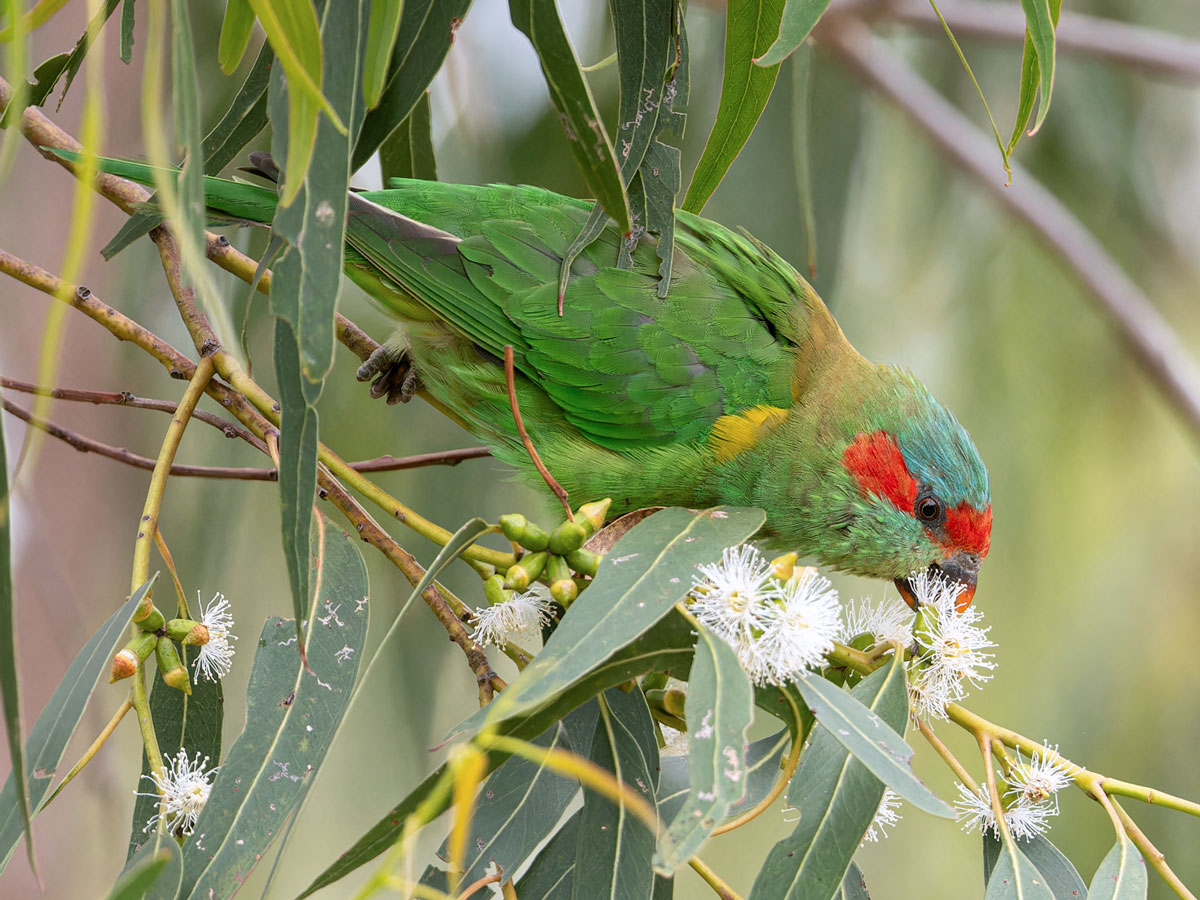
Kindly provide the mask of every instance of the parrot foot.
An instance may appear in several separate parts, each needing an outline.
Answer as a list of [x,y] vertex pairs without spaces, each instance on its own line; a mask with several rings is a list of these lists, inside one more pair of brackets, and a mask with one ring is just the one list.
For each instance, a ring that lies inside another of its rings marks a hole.
[[388,343],[378,347],[357,371],[356,377],[359,382],[371,381],[370,394],[375,399],[386,396],[388,404],[406,403],[413,398],[420,386],[420,381],[409,357],[406,348]]

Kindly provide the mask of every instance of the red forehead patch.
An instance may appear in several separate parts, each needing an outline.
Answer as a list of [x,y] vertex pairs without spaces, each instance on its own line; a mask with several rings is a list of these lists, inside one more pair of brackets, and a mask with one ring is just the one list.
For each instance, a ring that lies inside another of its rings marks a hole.
[[882,430],[870,434],[859,433],[843,453],[843,465],[855,478],[861,493],[865,496],[872,494],[887,498],[898,509],[910,514],[916,499],[918,487],[916,482],[908,471],[902,453],[892,437]]
[[964,502],[952,509],[948,510],[945,523],[946,532],[952,546],[986,557],[990,548],[990,533],[992,525],[992,509],[990,505],[981,511],[970,506]]

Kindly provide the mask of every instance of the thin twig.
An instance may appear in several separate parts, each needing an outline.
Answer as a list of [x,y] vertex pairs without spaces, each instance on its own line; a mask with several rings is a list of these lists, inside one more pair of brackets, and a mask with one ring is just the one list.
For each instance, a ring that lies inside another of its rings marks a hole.
[[922,719],[916,717],[915,721],[918,728],[927,741],[966,787],[976,794],[980,793],[979,787],[965,767]]
[[702,860],[697,856],[692,856],[687,862],[714,891],[721,900],[742,900],[739,894]]
[[863,22],[841,14],[823,18],[815,33],[856,75],[898,105],[951,162],[972,176],[988,192],[1042,237],[1042,243],[1055,253],[1109,317],[1134,358],[1183,415],[1193,432],[1200,436],[1200,369],[1165,319],[1086,228],[1058,200],[1029,173],[1014,165],[1013,185],[1006,188],[992,143],[956,108],[881,43],[874,41]]
[[520,413],[515,386],[514,352],[512,345],[505,345],[505,371],[507,391],[513,418],[519,435],[526,450],[537,470],[547,485],[558,498],[566,513],[568,520],[574,522],[574,517],[568,499],[568,493],[552,476],[540,458],[526,430]]
[[467,900],[485,886],[499,882],[503,879],[503,874],[494,874],[482,877],[466,887],[461,894],[459,894],[457,900]]
[[[1190,82],[1200,81],[1200,42],[1152,28],[1082,14],[1063,11],[1056,32],[1056,50],[1078,53],[1139,70],[1149,75]],[[957,2],[938,6],[940,11],[954,32],[961,37],[1022,43],[1026,30],[1025,17],[1020,5],[976,2]],[[890,21],[930,30],[940,30],[940,24],[928,3],[917,0],[901,0],[901,2],[882,3],[863,10],[867,17],[880,21]]]
[[1150,864],[1182,900],[1198,900],[1195,896],[1183,883],[1166,862],[1165,856],[1149,839],[1132,818],[1114,798],[1110,798],[1110,802],[1126,832],[1130,838],[1148,860]]
[[160,528],[156,526],[154,534],[154,542],[157,549],[167,567],[177,594],[177,606],[178,618],[185,619],[191,618],[186,597],[174,560]]

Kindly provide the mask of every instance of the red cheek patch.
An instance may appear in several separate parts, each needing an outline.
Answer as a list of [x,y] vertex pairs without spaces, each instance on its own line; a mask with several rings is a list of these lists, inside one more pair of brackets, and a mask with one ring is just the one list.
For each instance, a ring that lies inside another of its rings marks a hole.
[[[860,433],[843,453],[843,465],[854,477],[862,494],[866,496],[872,494],[887,498],[898,509],[910,514],[916,499],[918,487],[916,482],[908,471],[901,451],[891,436],[882,430],[870,434]],[[988,529],[990,532],[990,509],[988,515]]]
[[977,510],[964,502],[947,512],[945,524],[946,533],[952,546],[986,557],[990,548],[990,533],[992,525],[992,509],[990,505],[984,510]]

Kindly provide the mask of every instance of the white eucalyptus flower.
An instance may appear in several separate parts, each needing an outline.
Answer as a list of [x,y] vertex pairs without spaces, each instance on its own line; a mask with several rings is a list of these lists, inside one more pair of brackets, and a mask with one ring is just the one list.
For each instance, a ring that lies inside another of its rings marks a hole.
[[168,758],[162,772],[143,776],[152,780],[157,788],[156,793],[134,792],[139,796],[153,797],[159,801],[158,811],[147,823],[143,831],[148,832],[161,820],[165,820],[167,833],[190,835],[202,810],[210,795],[212,778],[220,767],[206,768],[210,759],[206,756],[202,758],[198,753],[190,759],[182,747],[174,758]]
[[765,677],[756,680],[782,684],[806,669],[821,666],[838,635],[840,619],[838,594],[828,579],[820,575],[815,568],[809,567],[797,571],[783,583],[770,624],[755,641],[754,658],[759,661],[759,670],[765,669]]
[[216,681],[226,676],[230,672],[235,649],[231,642],[237,640],[237,636],[232,633],[234,623],[229,604],[222,593],[217,592],[207,606],[202,607],[201,624],[207,628],[209,637],[208,641],[200,646],[194,665],[198,675],[210,681]]
[[914,614],[903,602],[895,599],[886,599],[875,605],[869,598],[850,601],[845,607],[844,622],[840,630],[839,640],[847,644],[861,634],[871,634],[875,644],[891,643],[897,641],[906,645],[912,641],[912,625]]
[[1072,776],[1079,768],[1064,761],[1057,755],[1057,745],[1053,749],[1044,744],[1041,752],[1035,752],[1027,762],[1018,752],[1017,759],[1005,776],[1007,786],[1006,795],[1028,804],[1052,801],[1057,812],[1057,793],[1072,783]]
[[772,580],[770,564],[753,545],[744,544],[724,549],[721,562],[698,567],[702,577],[694,577],[691,611],[700,622],[736,649],[756,639],[769,627],[778,615],[779,586]]
[[891,787],[886,787],[879,806],[873,819],[860,844],[861,846],[868,842],[875,843],[888,836],[887,829],[894,827],[902,817],[898,811],[902,802],[900,797]]
[[[999,839],[1000,833],[991,801],[983,787],[978,794],[960,783],[956,784],[960,797],[955,802],[956,819],[965,832],[972,833],[977,830],[981,833],[990,832]],[[1018,796],[1016,802],[1004,811],[1004,818],[1014,838],[1028,840],[1049,830],[1049,818],[1057,814],[1057,806],[1044,801],[1031,803]]]
[[548,600],[534,591],[517,593],[503,602],[475,610],[474,627],[474,637],[480,644],[501,646],[510,640],[530,635],[548,621],[551,607]]

